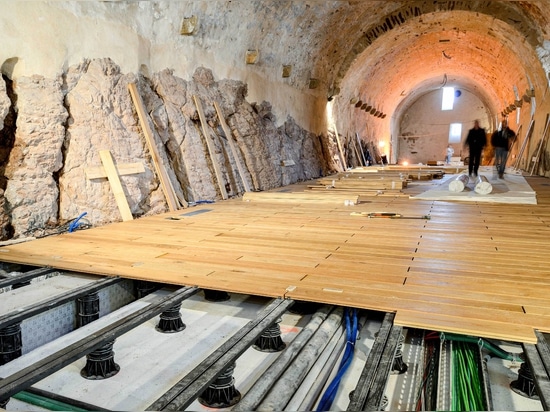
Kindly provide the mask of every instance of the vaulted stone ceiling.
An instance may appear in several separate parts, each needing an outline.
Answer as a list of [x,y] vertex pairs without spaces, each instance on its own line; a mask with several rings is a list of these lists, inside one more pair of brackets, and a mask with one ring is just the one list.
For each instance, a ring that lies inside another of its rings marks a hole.
[[277,56],[285,56],[287,64],[293,64],[292,85],[307,90],[309,77],[321,80],[319,92],[338,97],[339,111],[346,110],[345,105],[352,99],[359,99],[396,118],[420,95],[444,85],[460,86],[478,95],[495,115],[517,100],[514,87],[521,98],[526,91],[534,88],[539,96],[547,89],[547,78],[543,66],[548,58],[545,48],[550,10],[548,2],[543,1],[334,1],[258,2],[257,14],[258,32],[267,33],[259,48],[262,52],[278,50]]

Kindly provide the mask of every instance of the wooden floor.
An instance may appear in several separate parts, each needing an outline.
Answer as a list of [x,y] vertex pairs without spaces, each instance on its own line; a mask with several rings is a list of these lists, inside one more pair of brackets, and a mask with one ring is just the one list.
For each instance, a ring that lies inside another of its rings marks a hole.
[[[534,329],[550,333],[550,179],[526,178],[537,194],[538,205],[513,205],[412,200],[404,196],[371,196],[356,206],[345,206],[341,198],[309,199],[269,202],[233,200],[190,208],[171,213],[0,247],[0,261],[13,262],[107,275],[111,275],[234,292],[320,302],[396,313],[395,323],[405,326],[522,342],[536,343]],[[431,220],[354,217],[350,212],[394,212],[411,216],[430,214]],[[413,184],[407,190],[415,191]]]

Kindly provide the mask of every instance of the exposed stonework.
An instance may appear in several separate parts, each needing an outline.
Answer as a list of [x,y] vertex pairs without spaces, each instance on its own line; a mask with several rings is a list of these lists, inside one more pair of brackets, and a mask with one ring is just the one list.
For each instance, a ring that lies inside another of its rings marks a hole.
[[5,192],[6,205],[16,237],[28,235],[39,229],[55,226],[58,221],[58,188],[55,175],[63,166],[61,147],[65,136],[64,124],[67,118],[67,112],[63,104],[62,79],[46,79],[41,76],[36,75],[31,77],[19,79],[15,89],[17,96],[17,128],[14,147],[11,151],[5,174],[8,180]]
[[[326,169],[319,137],[300,128],[291,117],[278,128],[269,103],[251,104],[246,101],[247,85],[233,80],[215,81],[211,71],[204,68],[197,69],[191,82],[178,78],[169,69],[155,74],[150,79],[120,72],[119,67],[110,59],[84,60],[68,69],[63,78],[49,80],[39,76],[19,79],[17,83],[17,130],[6,171],[8,182],[5,194],[5,213],[0,213],[1,241],[9,236],[9,221],[14,228],[14,237],[49,234],[86,211],[88,220],[93,226],[121,220],[109,182],[104,178],[88,179],[86,169],[102,166],[99,150],[109,150],[116,164],[141,162],[145,168],[145,173],[120,176],[125,195],[133,215],[137,217],[166,211],[167,207],[128,88],[129,83],[136,82],[148,114],[147,119],[152,129],[163,167],[167,170],[177,195],[190,202],[220,200],[221,194],[202,130],[193,96],[201,101],[205,115],[208,132],[215,145],[215,158],[220,166],[224,186],[231,197],[242,194],[244,190],[233,155],[226,140],[232,138],[237,145],[239,159],[245,167],[246,178],[253,188],[263,190],[319,176]],[[213,102],[218,102],[232,131],[231,136],[224,136]]]
[[7,94],[5,81],[2,79],[0,79],[0,130],[4,129],[3,128],[3,122],[9,111],[10,105],[11,107],[11,102]]

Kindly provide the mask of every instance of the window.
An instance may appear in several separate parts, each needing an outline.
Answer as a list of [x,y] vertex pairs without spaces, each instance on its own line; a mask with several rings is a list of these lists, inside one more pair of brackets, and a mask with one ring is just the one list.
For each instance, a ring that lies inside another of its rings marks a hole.
[[452,123],[450,124],[449,135],[449,143],[460,143],[461,141],[462,129],[462,124],[460,123]]
[[444,87],[443,89],[442,104],[442,110],[444,111],[453,109],[455,93],[455,91],[454,87]]

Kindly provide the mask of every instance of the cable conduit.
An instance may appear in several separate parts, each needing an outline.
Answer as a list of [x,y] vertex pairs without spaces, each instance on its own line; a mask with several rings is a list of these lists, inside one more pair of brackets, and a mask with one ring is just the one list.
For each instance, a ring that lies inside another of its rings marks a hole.
[[255,410],[262,399],[268,392],[271,388],[273,384],[281,375],[311,338],[315,332],[329,315],[334,307],[325,305],[314,314],[309,322],[287,347],[277,358],[248,391],[237,405],[231,411],[238,412],[245,412]]
[[275,382],[269,392],[257,407],[257,411],[279,411],[284,409],[313,364],[336,331],[340,328],[343,318],[343,307],[336,307],[330,314],[317,330],[313,336],[300,352],[300,356],[296,357],[291,367],[286,369],[280,379]]

